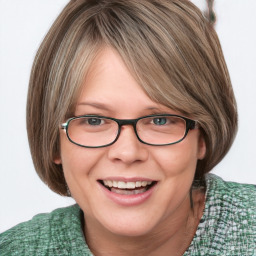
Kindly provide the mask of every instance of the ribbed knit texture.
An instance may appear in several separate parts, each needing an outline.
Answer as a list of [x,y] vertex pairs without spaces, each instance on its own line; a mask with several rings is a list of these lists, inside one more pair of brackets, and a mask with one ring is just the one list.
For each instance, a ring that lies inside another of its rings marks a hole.
[[[207,187],[206,196],[206,200],[204,212],[196,233],[190,246],[183,256],[198,256],[205,255],[209,256],[216,255],[227,256],[229,255],[256,256],[256,187],[252,185],[246,185],[224,181],[216,175],[208,174],[206,180]],[[50,213],[37,215],[32,220],[20,224],[5,232],[0,235],[0,256],[24,255],[27,256],[59,255],[92,256],[83,235],[81,221],[82,213],[79,206],[76,205],[65,208],[58,209]]]

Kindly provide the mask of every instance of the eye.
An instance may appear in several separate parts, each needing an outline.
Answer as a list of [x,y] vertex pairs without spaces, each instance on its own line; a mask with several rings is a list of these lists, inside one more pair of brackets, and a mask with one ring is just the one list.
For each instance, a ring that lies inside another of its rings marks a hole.
[[89,118],[88,117],[87,122],[89,125],[97,126],[102,124],[105,122],[101,119],[97,118]]
[[157,125],[165,125],[167,122],[167,118],[163,117],[157,117],[159,118],[154,118],[153,121],[154,124]]

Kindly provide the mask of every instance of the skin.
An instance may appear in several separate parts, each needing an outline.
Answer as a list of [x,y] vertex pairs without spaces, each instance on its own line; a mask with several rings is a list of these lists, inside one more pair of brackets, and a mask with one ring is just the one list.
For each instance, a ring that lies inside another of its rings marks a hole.
[[[205,154],[205,143],[198,129],[190,130],[186,138],[180,143],[168,146],[152,146],[143,144],[139,142],[131,126],[127,125],[122,127],[121,134],[117,142],[108,147],[92,149],[79,147],[68,140],[64,130],[60,130],[61,149],[60,156],[55,159],[55,164],[62,164],[66,180],[72,195],[83,211],[85,218],[85,224],[84,231],[88,245],[95,255],[130,255],[135,252],[139,255],[178,255],[185,251],[191,242],[203,210],[203,197],[201,193],[193,192],[194,210],[190,209],[189,192],[193,179],[198,159],[202,159]],[[89,71],[76,107],[75,115],[95,114],[122,119],[132,119],[147,115],[160,113],[179,114],[166,107],[151,100],[139,85],[130,73],[120,57],[115,51],[106,47],[96,58]],[[107,197],[98,181],[109,177],[132,178],[141,177],[158,181],[151,196],[145,201],[137,205],[125,206],[118,204]]]

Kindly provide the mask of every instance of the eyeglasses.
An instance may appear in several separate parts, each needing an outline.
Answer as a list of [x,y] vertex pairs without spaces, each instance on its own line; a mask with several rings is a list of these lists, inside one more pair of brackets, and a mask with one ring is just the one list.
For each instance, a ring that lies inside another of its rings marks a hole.
[[79,146],[89,148],[99,148],[109,146],[116,142],[120,134],[122,125],[132,125],[135,133],[139,141],[148,145],[159,146],[176,144],[184,139],[188,133],[188,131],[194,129],[196,125],[196,121],[177,115],[166,114],[160,115],[154,115],[144,116],[137,119],[118,119],[102,116],[92,115],[88,115],[73,117],[67,120],[66,123],[61,124],[61,129],[64,129],[69,140],[73,143]]

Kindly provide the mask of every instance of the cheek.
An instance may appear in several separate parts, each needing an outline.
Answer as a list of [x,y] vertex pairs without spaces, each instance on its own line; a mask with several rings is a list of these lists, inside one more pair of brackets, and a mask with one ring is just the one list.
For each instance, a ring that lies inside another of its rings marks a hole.
[[95,152],[93,149],[89,149],[80,147],[73,144],[68,141],[64,141],[61,146],[61,158],[65,179],[72,196],[77,203],[81,206],[86,205],[85,209],[89,212],[91,204],[90,197],[91,192],[95,186],[96,174],[93,170],[95,166],[99,161],[101,157],[100,151]]
[[75,145],[72,145],[67,148],[63,149],[61,154],[63,169],[65,174],[68,175],[74,175],[72,176],[81,175],[90,175],[91,170],[97,162],[100,157],[99,154],[92,153],[90,149],[79,147]]
[[170,174],[174,175],[175,174],[180,174],[187,171],[191,172],[195,171],[198,158],[197,143],[189,143],[186,141],[182,141],[182,142],[172,145],[166,147],[158,148],[154,154],[155,161],[161,166],[161,169],[165,170],[166,175]]
[[84,148],[76,145],[72,143],[64,135],[61,138],[61,152],[60,157],[63,168],[64,175],[67,183],[70,188],[75,186],[79,183],[87,182],[89,176],[90,178],[93,174],[92,170],[102,156],[102,151],[98,149],[97,150],[93,149]]

